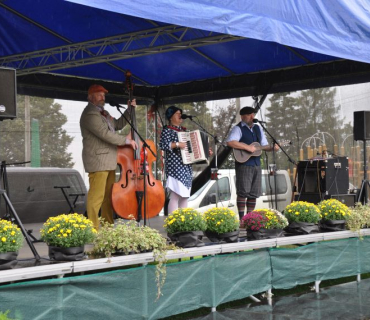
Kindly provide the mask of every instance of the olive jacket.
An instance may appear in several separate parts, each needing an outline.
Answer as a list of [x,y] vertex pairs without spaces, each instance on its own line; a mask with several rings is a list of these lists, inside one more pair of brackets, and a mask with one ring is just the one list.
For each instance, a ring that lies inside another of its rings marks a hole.
[[[104,117],[95,105],[88,103],[88,104],[83,111],[80,120],[80,125],[83,142],[82,156],[84,167],[86,172],[93,172],[111,170],[115,170],[117,163],[117,146],[123,145],[127,142],[125,136],[120,135],[115,132],[110,130],[106,119],[110,122],[114,130],[120,130],[128,123],[122,115],[119,119],[112,118],[106,110],[104,112],[106,116]],[[127,109],[124,114],[127,117],[129,117],[129,113]]]

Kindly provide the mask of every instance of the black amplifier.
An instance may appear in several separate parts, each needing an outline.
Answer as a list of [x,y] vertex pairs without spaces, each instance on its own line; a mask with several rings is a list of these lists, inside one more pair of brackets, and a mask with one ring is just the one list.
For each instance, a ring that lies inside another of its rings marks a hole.
[[298,188],[297,192],[301,194],[324,194],[329,195],[348,194],[349,182],[348,157],[335,157],[337,158],[316,159],[312,160],[300,161],[297,168],[298,178]]
[[306,201],[311,203],[318,204],[320,201],[330,199],[336,199],[338,200],[349,207],[354,207],[356,202],[356,199],[357,195],[355,194],[347,194],[329,195],[314,193],[307,193],[303,194],[296,194],[294,198],[294,201]]

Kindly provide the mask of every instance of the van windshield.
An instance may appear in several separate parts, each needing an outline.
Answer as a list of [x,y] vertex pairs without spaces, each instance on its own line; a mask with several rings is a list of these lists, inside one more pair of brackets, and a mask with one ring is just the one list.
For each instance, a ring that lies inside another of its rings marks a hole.
[[270,195],[275,194],[275,176],[276,178],[277,190],[277,194],[284,194],[287,192],[288,188],[287,182],[285,177],[284,174],[277,174],[273,176],[267,174],[263,174],[262,177],[262,194],[265,195]]
[[189,197],[188,201],[191,201],[196,199],[203,191],[208,185],[209,184],[211,180],[208,180],[207,183],[206,183],[197,191],[192,195]]

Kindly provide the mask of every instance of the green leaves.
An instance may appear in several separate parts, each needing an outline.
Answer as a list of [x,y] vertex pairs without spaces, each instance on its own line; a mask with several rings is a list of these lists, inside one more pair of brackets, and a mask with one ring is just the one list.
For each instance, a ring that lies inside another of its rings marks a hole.
[[296,222],[318,223],[320,219],[320,212],[319,208],[315,205],[314,204],[303,201],[297,201],[293,202],[285,208],[284,213],[289,222],[289,223]]
[[148,251],[152,251],[156,262],[156,271],[157,295],[157,299],[160,297],[162,288],[166,278],[166,257],[168,245],[166,239],[156,230],[146,226],[142,227],[137,225],[136,220],[131,220],[127,222],[118,218],[116,226],[108,223],[101,220],[101,227],[94,241],[94,248],[91,254],[99,256],[103,254],[107,257],[110,257],[114,254],[124,254],[139,253]]
[[165,220],[164,228],[168,233],[172,233],[188,231],[206,231],[206,222],[202,214],[195,210],[190,208],[179,208],[170,215]]
[[350,212],[347,206],[339,201],[335,199],[328,199],[330,200],[325,200],[319,203],[318,206],[320,210],[321,218],[324,220],[347,220],[350,214]]
[[55,217],[50,217],[44,224],[40,231],[42,240],[46,242],[49,245],[60,247],[76,247],[84,245],[93,241],[95,237],[96,231],[93,227],[92,222],[81,214],[74,213],[72,214],[62,214]]
[[22,247],[24,238],[20,229],[18,226],[11,222],[6,220],[0,220],[0,253],[11,252],[16,252]]
[[368,204],[364,205],[360,203],[356,203],[355,207],[350,209],[350,214],[347,218],[346,223],[348,228],[353,232],[358,231],[362,228],[370,226],[370,207]]
[[287,218],[278,211],[274,209],[257,209],[249,213],[244,216],[241,221],[241,225],[247,229],[253,230],[259,230],[260,228],[269,229],[281,229],[285,228],[288,224]]
[[207,225],[207,231],[214,232],[220,234],[234,231],[239,229],[239,220],[234,212],[230,209],[221,207],[222,208],[213,208],[208,210],[204,213],[204,217],[206,221]]

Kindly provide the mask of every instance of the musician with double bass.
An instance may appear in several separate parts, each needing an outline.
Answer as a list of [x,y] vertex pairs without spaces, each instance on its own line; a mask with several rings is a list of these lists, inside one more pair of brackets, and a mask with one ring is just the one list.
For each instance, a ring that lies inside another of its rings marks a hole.
[[192,169],[191,164],[183,164],[180,149],[184,149],[186,147],[186,143],[179,141],[177,132],[186,131],[186,128],[182,127],[181,124],[183,120],[181,117],[183,110],[175,106],[171,106],[166,109],[165,116],[169,123],[170,124],[164,127],[161,133],[160,142],[159,146],[165,153],[164,157],[165,161],[165,171],[167,178],[167,182],[166,186],[170,191],[170,200],[168,206],[168,214],[179,208],[186,208],[189,200],[192,182]]
[[[247,207],[246,214],[254,210],[256,205],[256,200],[261,194],[261,167],[260,156],[251,156],[246,162],[242,163],[235,161],[236,181],[237,204],[240,220],[244,215],[245,207]],[[241,122],[236,125],[231,131],[229,136],[226,141],[228,146],[235,149],[244,150],[251,154],[257,151],[257,148],[251,143],[257,142],[262,146],[263,150],[268,151],[276,150],[280,149],[277,145],[273,146],[269,146],[267,139],[261,127],[252,121],[255,119],[255,108],[247,106],[240,109]]]
[[[88,103],[83,112],[80,119],[80,125],[83,142],[82,158],[85,170],[89,175],[89,189],[87,197],[87,214],[97,231],[99,227],[98,213],[101,208],[101,217],[109,223],[114,223],[111,199],[111,190],[115,180],[115,171],[117,164],[117,146],[130,145],[135,149],[137,148],[136,142],[126,137],[117,134],[115,130],[120,130],[128,123],[123,116],[118,119],[113,118],[104,108],[105,102],[105,94],[108,92],[102,85],[92,84],[88,90]],[[137,103],[133,100],[130,107],[134,107]],[[123,113],[127,116],[130,108]]]

